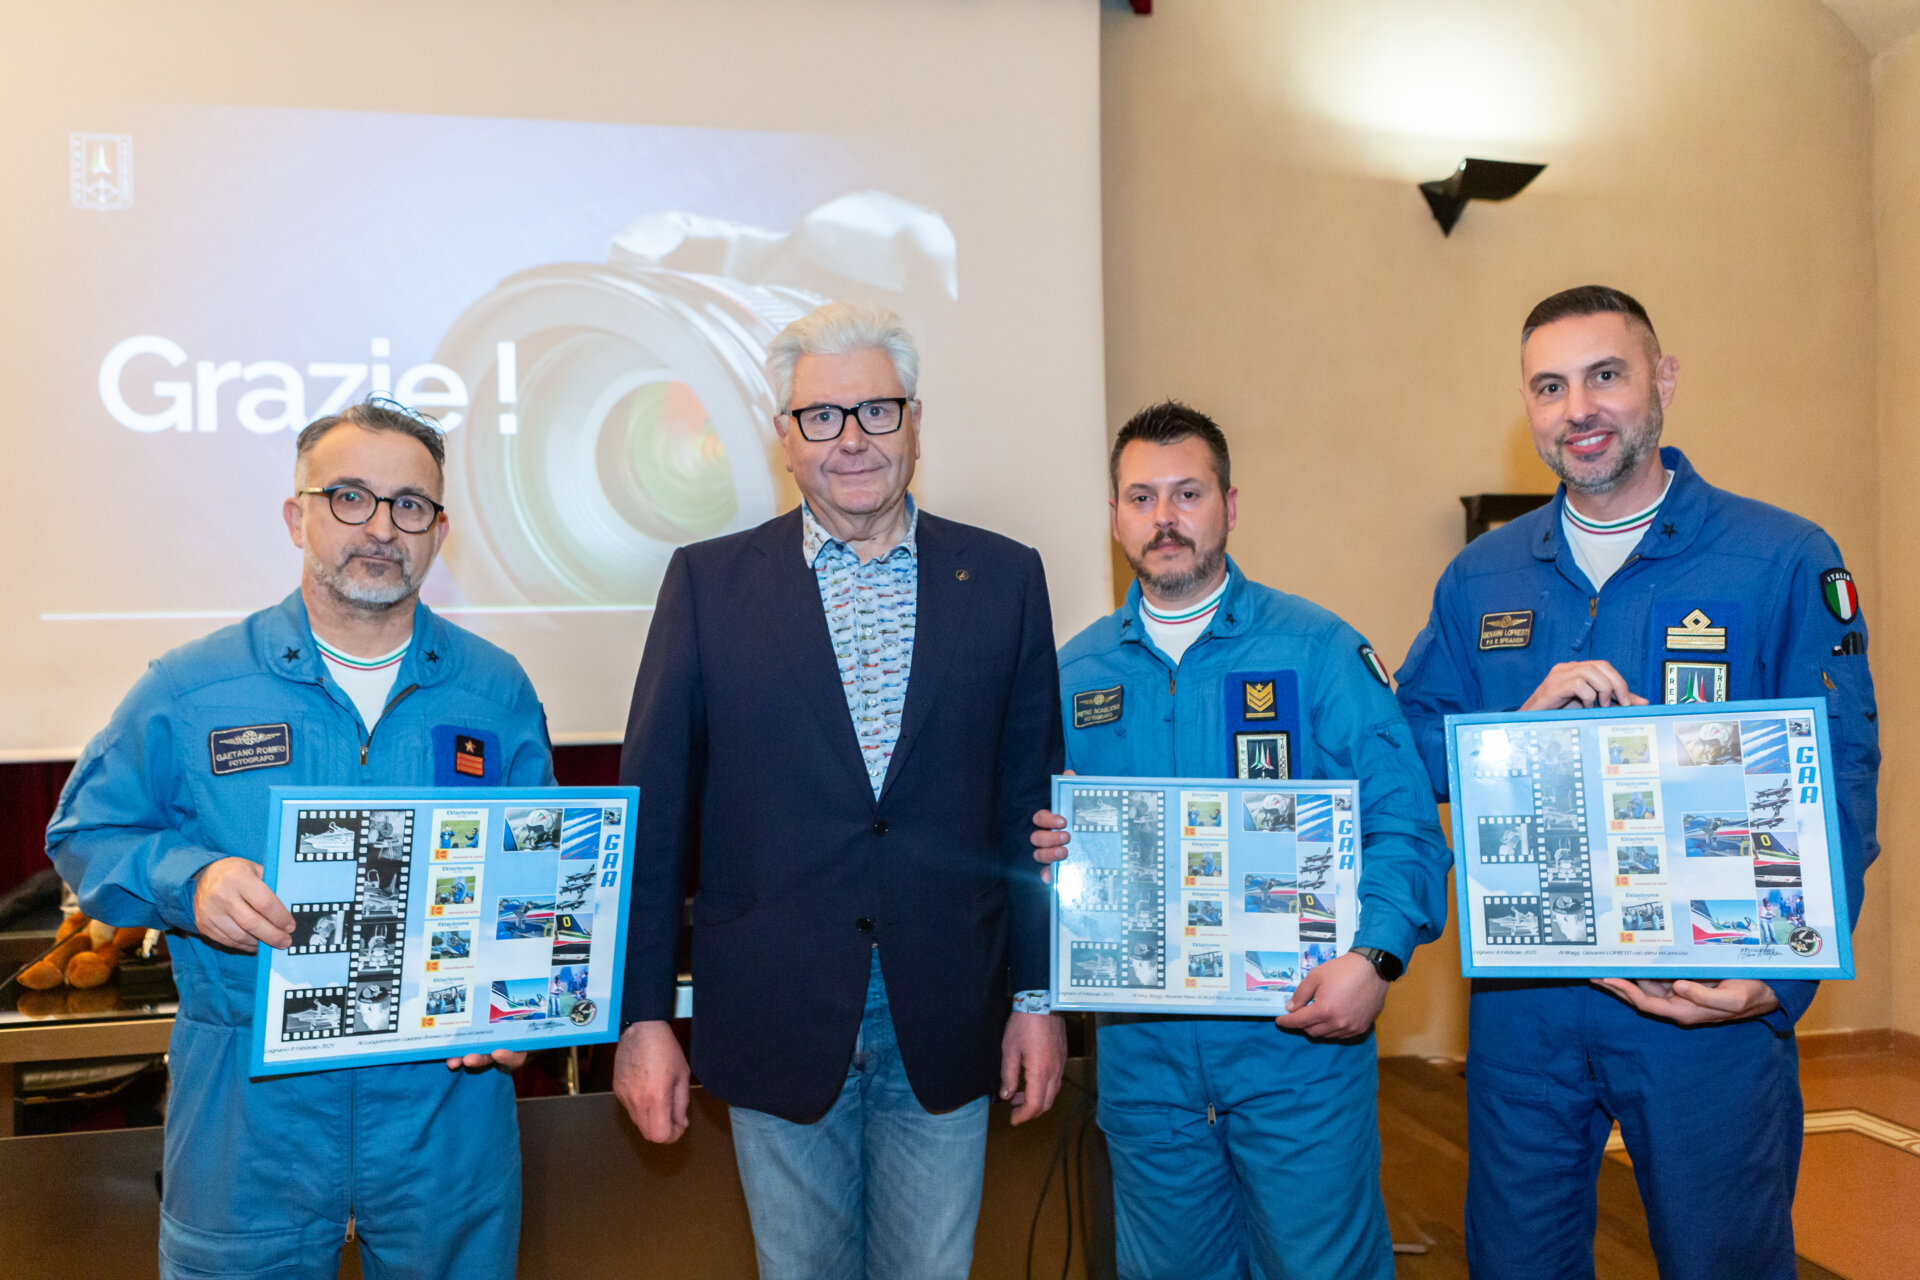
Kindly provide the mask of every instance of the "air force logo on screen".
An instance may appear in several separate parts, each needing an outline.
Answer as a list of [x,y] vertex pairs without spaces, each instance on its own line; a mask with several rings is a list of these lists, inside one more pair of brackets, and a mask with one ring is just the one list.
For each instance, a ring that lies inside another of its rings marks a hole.
[[75,133],[70,135],[70,192],[72,203],[79,208],[103,211],[127,209],[132,205],[132,138],[128,135]]

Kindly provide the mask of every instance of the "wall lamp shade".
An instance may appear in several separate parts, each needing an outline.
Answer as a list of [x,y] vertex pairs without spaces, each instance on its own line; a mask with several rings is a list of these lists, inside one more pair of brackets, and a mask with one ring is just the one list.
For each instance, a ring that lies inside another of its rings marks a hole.
[[1469,200],[1503,201],[1519,194],[1547,165],[1468,158],[1448,178],[1420,183],[1420,189],[1444,234],[1449,235]]

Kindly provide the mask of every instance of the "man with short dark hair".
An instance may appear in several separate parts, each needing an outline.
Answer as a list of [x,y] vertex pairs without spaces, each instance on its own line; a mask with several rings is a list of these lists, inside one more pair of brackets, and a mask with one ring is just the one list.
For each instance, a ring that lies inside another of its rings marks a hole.
[[[1677,448],[1660,448],[1664,411],[1674,396],[1679,362],[1663,352],[1644,307],[1619,290],[1589,285],[1544,299],[1522,326],[1522,393],[1537,452],[1563,483],[1553,502],[1472,542],[1441,575],[1429,620],[1399,674],[1401,700],[1439,795],[1447,791],[1443,720],[1450,713],[1817,696],[1827,700],[1849,906],[1857,920],[1866,868],[1877,853],[1875,787],[1879,757],[1866,633],[1852,581],[1831,538],[1806,519],[1707,485]],[[1476,980],[1470,1011],[1467,1250],[1476,1277],[1592,1276],[1596,1170],[1612,1123],[1618,1121],[1644,1201],[1662,1277],[1793,1277],[1791,1212],[1802,1132],[1794,1027],[1818,984],[1786,980],[1667,981],[1606,979],[1596,982]]]
[[[1358,893],[1364,909],[1352,949],[1316,965],[1308,955],[1260,976],[1299,983],[1281,1018],[1101,1015],[1098,1116],[1112,1155],[1120,1274],[1130,1280],[1235,1280],[1248,1275],[1388,1280],[1394,1271],[1379,1182],[1374,1021],[1415,947],[1436,937],[1445,921],[1447,856],[1421,764],[1377,657],[1357,632],[1323,608],[1248,580],[1225,552],[1238,510],[1226,438],[1211,418],[1169,401],[1142,411],[1120,429],[1110,459],[1112,531],[1138,579],[1121,609],[1084,630],[1061,650],[1061,705],[1068,766],[1082,775],[1359,779],[1363,858]],[[1064,817],[1041,810],[1031,839],[1042,862],[1068,856]],[[1248,876],[1243,893],[1271,895],[1274,885]]]
[[909,493],[921,432],[917,350],[897,315],[837,302],[797,319],[771,344],[768,365],[779,411],[773,423],[803,503],[754,529],[677,550],[666,573],[636,682],[621,775],[641,788],[623,1024],[613,1088],[648,1141],[675,1141],[687,1127],[689,1065],[671,1028],[684,884],[697,851],[700,878],[692,909],[694,998],[692,1062],[706,1088],[726,1101],[763,1280],[861,1276],[962,1280],[969,1272],[984,1169],[989,1093],[1011,1102],[1016,1125],[1048,1109],[1065,1066],[1064,1026],[1047,1011],[1047,895],[1026,848],[1027,823],[1060,763],[1056,668],[1047,590],[1039,554],[1001,536],[920,511]]
[[[288,532],[305,557],[300,587],[282,603],[158,658],[77,762],[48,831],[49,855],[97,919],[168,930],[181,1003],[171,1042],[159,1253],[163,1277],[334,1277],[344,1240],[358,1237],[367,1276],[506,1277],[514,1272],[520,1209],[518,1129],[508,1069],[526,1056],[505,1051],[436,1063],[372,1066],[249,1079],[257,945],[289,947],[295,919],[262,879],[271,786],[552,785],[543,709],[514,658],[433,614],[417,595],[446,531],[440,434],[401,406],[370,403],[312,423],[299,437],[294,493],[282,506]],[[350,1015],[364,1031],[385,1030],[392,1014],[384,985],[358,987]],[[250,745],[242,764],[218,747],[237,738]],[[320,1154],[291,1163],[288,1150]],[[334,1005],[334,1027],[350,1013]]]

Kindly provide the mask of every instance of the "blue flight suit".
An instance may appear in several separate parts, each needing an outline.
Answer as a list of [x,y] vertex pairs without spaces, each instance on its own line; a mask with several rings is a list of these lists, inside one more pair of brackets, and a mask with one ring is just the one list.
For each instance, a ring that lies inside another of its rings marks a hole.
[[[440,1061],[248,1079],[257,958],[210,943],[194,932],[193,896],[198,872],[224,855],[261,859],[268,849],[269,786],[552,785],[551,759],[542,707],[518,662],[495,646],[417,606],[412,640],[385,712],[369,734],[348,695],[328,679],[298,591],[280,604],[164,655],[150,666],[76,764],[48,831],[49,853],[89,914],[118,925],[166,928],[181,1002],[171,1041],[160,1242],[161,1273],[168,1277],[333,1278],[350,1220],[361,1243],[367,1276],[508,1277],[514,1273],[520,1216],[519,1146],[512,1084],[504,1072],[452,1072]],[[263,731],[263,767],[214,772],[213,735],[247,727]],[[481,776],[455,771],[455,735],[481,743]]]
[[[1111,1017],[1100,1020],[1097,1115],[1112,1152],[1120,1275],[1219,1280],[1249,1276],[1362,1280],[1392,1277],[1391,1245],[1380,1192],[1374,1039],[1318,1043],[1278,1030],[1268,1018]],[[1077,635],[1060,653],[1060,679],[1068,768],[1084,775],[1234,777],[1234,732],[1245,683],[1274,683],[1273,716],[1245,726],[1289,731],[1291,778],[1360,779],[1363,852],[1357,944],[1378,947],[1404,961],[1444,926],[1449,860],[1423,768],[1391,693],[1369,665],[1360,635],[1311,602],[1250,582],[1230,559],[1228,585],[1206,632],[1187,649],[1176,669],[1144,631],[1137,582],[1122,607]]]
[[[1467,1080],[1470,1130],[1467,1244],[1476,1277],[1591,1277],[1598,1163],[1613,1119],[1618,1120],[1634,1164],[1662,1277],[1793,1277],[1791,1214],[1801,1140],[1801,1104],[1793,1026],[1813,998],[1816,982],[1772,981],[1781,1008],[1760,1019],[1688,1030],[1644,1015],[1587,983],[1480,979],[1472,992]],[[1805,518],[1709,486],[1676,448],[1661,450],[1672,485],[1632,557],[1597,591],[1591,586],[1563,537],[1564,487],[1552,503],[1474,541],[1452,561],[1436,587],[1432,614],[1398,675],[1400,700],[1439,794],[1446,791],[1445,714],[1519,708],[1556,663],[1600,658],[1614,665],[1633,692],[1662,703],[1666,661],[1726,662],[1728,699],[1826,697],[1849,906],[1857,922],[1865,870],[1877,854],[1875,787],[1880,756],[1864,623],[1851,605],[1827,606],[1822,581],[1845,567],[1831,538]],[[1725,652],[1667,649],[1667,633],[1697,609],[1726,631]],[[1530,611],[1525,644],[1510,626],[1482,651],[1483,618],[1493,630]]]

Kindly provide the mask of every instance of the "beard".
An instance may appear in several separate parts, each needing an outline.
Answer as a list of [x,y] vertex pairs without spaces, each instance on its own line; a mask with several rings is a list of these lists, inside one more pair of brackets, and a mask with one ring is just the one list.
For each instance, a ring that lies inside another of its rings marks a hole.
[[[1202,553],[1193,540],[1169,531],[1155,535],[1137,557],[1131,550],[1125,553],[1129,564],[1142,586],[1164,600],[1179,601],[1190,595],[1213,578],[1224,565],[1226,545],[1225,537]],[[1145,558],[1155,547],[1170,543],[1196,551],[1197,555],[1192,568],[1184,571],[1171,570],[1156,575],[1147,568]]]
[[[311,545],[306,550],[306,563],[313,580],[340,604],[365,612],[381,612],[409,599],[418,592],[423,574],[414,571],[410,558],[401,548],[373,543],[343,549],[336,564],[328,564],[320,559]],[[387,561],[396,567],[393,572],[375,581],[358,580],[351,575],[349,567],[355,557]]]
[[1542,460],[1572,493],[1592,494],[1607,492],[1624,477],[1633,473],[1649,453],[1657,449],[1663,430],[1663,412],[1656,392],[1651,393],[1645,410],[1637,421],[1620,423],[1616,429],[1619,448],[1611,458],[1583,464],[1569,459],[1565,453],[1565,437],[1582,432],[1577,428],[1566,430],[1550,450],[1539,451]]

